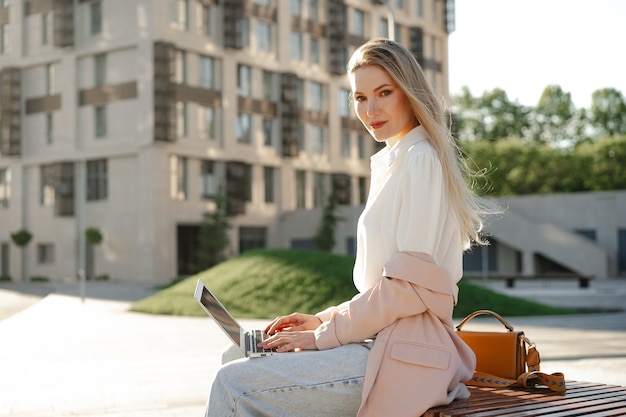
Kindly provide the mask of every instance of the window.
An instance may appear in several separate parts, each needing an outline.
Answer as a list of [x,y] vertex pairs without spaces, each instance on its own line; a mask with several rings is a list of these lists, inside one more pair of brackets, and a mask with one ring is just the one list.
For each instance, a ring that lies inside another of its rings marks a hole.
[[352,34],[363,37],[365,37],[365,15],[363,11],[356,9],[353,12],[353,19]]
[[367,189],[367,178],[365,177],[359,177],[358,179],[359,203],[360,205],[364,205],[366,203],[368,190]]
[[290,36],[290,47],[291,59],[294,60],[301,61],[303,58],[302,54],[303,44],[303,38],[301,33],[296,31],[291,31]]
[[102,29],[102,5],[100,1],[93,1],[89,3],[89,12],[90,34],[99,34]]
[[297,144],[296,142],[298,152],[304,152],[306,148],[305,128],[303,124],[299,123],[296,126],[296,136]]
[[419,17],[423,17],[424,13],[423,12],[423,0],[416,0],[417,6],[417,14]]
[[94,56],[94,87],[103,87],[106,83],[106,54],[98,54]]
[[49,243],[43,243],[37,245],[37,264],[54,264],[54,245]]
[[264,146],[273,147],[274,145],[274,119],[268,118],[263,118],[263,128]]
[[432,2],[432,20],[433,22],[437,22],[439,17],[438,8],[438,2]]
[[211,37],[213,36],[213,6],[209,5],[202,5],[202,26],[204,35]]
[[312,36],[310,40],[310,52],[309,50],[310,58],[310,62],[314,64],[321,64],[320,42],[319,38]]
[[175,66],[175,82],[182,84],[187,84],[187,55],[185,51],[181,50],[176,50]]
[[254,0],[254,3],[258,4],[262,6],[268,7],[271,6],[271,0]]
[[100,159],[98,160],[91,160],[86,162],[86,187],[87,185],[86,196],[87,201],[107,200],[108,194],[108,184],[107,159]]
[[256,39],[257,43],[257,50],[264,52],[272,52],[272,28],[271,24],[263,22],[258,21],[256,25],[257,33]]
[[46,113],[45,116],[45,136],[46,144],[52,144],[53,140],[53,127],[54,129],[53,120],[53,114],[51,113]]
[[367,145],[369,141],[369,137],[364,135],[360,134],[358,136],[358,155],[359,159],[364,160],[366,160],[368,156],[367,153]]
[[260,248],[265,248],[267,239],[267,229],[264,227],[239,227],[239,254],[249,250]]
[[249,46],[250,32],[250,27],[249,20],[245,18],[239,18],[236,22],[236,29],[235,27],[236,34],[236,38],[235,43],[242,48]]
[[346,118],[350,117],[350,92],[343,88],[339,88],[339,112],[341,117]]
[[50,28],[49,22],[51,14],[52,13],[46,12],[45,12],[41,14],[41,44],[46,46],[49,42],[49,26]]
[[215,165],[214,161],[207,160],[203,160],[201,163],[201,174],[202,198],[207,199],[214,198],[218,193],[218,186],[217,177],[215,171]]
[[206,106],[208,107],[200,107],[201,113],[201,123],[202,137],[213,140],[217,138],[216,127],[216,109],[212,107]]
[[170,156],[170,194],[172,199],[178,201],[183,201],[187,199],[187,186],[188,182],[187,173],[187,158],[173,155],[174,156]]
[[187,137],[188,133],[188,107],[186,102],[180,101],[176,103],[177,113],[177,125],[176,123],[177,130],[177,137]]
[[325,151],[325,147],[323,129],[321,126],[313,125],[309,129],[310,135],[311,152],[314,154],[323,154]]
[[351,136],[350,132],[346,131],[342,131],[341,134],[341,156],[344,158],[350,158],[351,156],[351,147],[352,149],[351,142]]
[[323,173],[315,172],[313,175],[313,207],[323,207],[325,204],[325,176]]
[[295,192],[296,198],[296,208],[305,208],[305,204],[306,200],[305,201],[306,183],[306,172],[302,170],[296,170],[295,173],[296,178],[295,184],[296,188]]
[[0,27],[0,54],[3,54],[8,52],[9,51],[10,41],[9,28],[9,24],[1,24]]
[[247,113],[239,113],[237,119],[236,133],[237,137],[237,143],[250,144],[251,142],[251,115]]
[[275,187],[274,183],[275,173],[275,169],[272,167],[264,167],[264,199],[265,203],[275,203]]
[[269,101],[276,101],[276,93],[277,89],[275,87],[275,76],[273,72],[265,70],[264,69],[262,74],[263,80],[263,98]]
[[44,69],[45,73],[45,83],[46,95],[50,95],[54,94],[56,90],[55,79],[55,64],[47,64]]
[[291,0],[290,7],[290,11],[292,16],[297,16],[297,17],[301,16],[302,12],[302,0]]
[[322,84],[315,82],[311,82],[309,85],[309,104],[310,109],[316,111],[321,112],[323,104],[323,89]]
[[10,204],[11,184],[11,173],[10,168],[0,168],[0,208],[8,208]]
[[170,0],[170,16],[171,26],[179,30],[190,30],[190,21],[189,17],[190,11],[190,0]]
[[379,36],[386,38],[389,36],[389,24],[387,19],[383,17],[380,21],[379,32]]
[[216,89],[216,84],[215,63],[213,58],[208,56],[200,56],[199,81],[200,86],[207,89]]
[[339,205],[351,205],[351,179],[348,175],[344,174],[334,174],[333,177],[333,192],[336,198]]
[[244,97],[250,97],[252,92],[251,89],[251,67],[247,65],[239,64],[237,71],[237,95]]
[[100,138],[105,137],[107,133],[106,112],[106,108],[103,106],[99,106],[94,108],[94,129],[95,129],[94,133],[96,138]]
[[320,9],[319,0],[309,0],[309,5],[308,9],[309,15],[309,20],[315,22],[319,22],[320,20],[320,15],[319,13]]
[[59,181],[55,165],[42,165],[40,168],[40,198],[39,198],[41,206],[50,206],[54,205],[55,199],[55,190],[54,185]]

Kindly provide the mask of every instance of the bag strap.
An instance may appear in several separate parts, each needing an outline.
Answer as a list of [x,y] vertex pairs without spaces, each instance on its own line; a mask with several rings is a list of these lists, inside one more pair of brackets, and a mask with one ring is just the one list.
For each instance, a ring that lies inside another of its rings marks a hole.
[[563,373],[557,372],[552,374],[548,374],[537,371],[532,371],[521,374],[516,380],[503,378],[479,371],[475,371],[473,377],[465,384],[483,387],[489,387],[500,388],[514,386],[516,385],[527,388],[533,388],[537,385],[545,385],[551,390],[557,392],[566,392],[566,385]]
[[460,331],[465,324],[475,317],[483,314],[492,316],[499,320],[509,332],[513,332],[514,330],[513,326],[508,323],[503,317],[496,313],[490,310],[478,310],[466,316],[456,327],[456,331]]

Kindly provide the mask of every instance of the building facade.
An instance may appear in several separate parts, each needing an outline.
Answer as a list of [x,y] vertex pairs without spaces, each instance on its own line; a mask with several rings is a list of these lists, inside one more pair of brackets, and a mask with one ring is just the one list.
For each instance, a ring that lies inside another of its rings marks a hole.
[[[344,221],[338,227],[336,252],[353,253],[356,218],[369,188],[369,158],[378,147],[361,126],[350,107],[345,62],[355,48],[370,38],[388,35],[391,24],[395,38],[413,51],[433,86],[444,98],[448,96],[447,38],[454,25],[454,0],[227,0],[0,0],[0,274],[16,280],[43,277],[53,280],[75,280],[80,269],[87,269],[87,275],[105,275],[120,281],[164,282],[193,272],[194,243],[204,213],[214,209],[214,197],[224,189],[231,216],[231,255],[256,247],[308,247],[330,193],[336,194]],[[13,243],[10,235],[25,228],[33,237],[23,250]],[[98,246],[84,245],[84,229],[98,229],[104,238]]]

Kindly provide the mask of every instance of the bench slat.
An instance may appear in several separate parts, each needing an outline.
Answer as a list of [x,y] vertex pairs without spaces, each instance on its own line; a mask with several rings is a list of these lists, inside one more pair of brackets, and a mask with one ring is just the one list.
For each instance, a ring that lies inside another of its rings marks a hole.
[[587,382],[567,381],[567,391],[563,393],[558,393],[542,388],[526,389],[518,388],[500,389],[470,386],[471,397],[464,400],[458,400],[446,406],[433,407],[425,413],[422,417],[501,417],[544,416],[558,417],[563,416],[592,416],[597,417],[626,415],[623,412],[626,407],[626,387]]

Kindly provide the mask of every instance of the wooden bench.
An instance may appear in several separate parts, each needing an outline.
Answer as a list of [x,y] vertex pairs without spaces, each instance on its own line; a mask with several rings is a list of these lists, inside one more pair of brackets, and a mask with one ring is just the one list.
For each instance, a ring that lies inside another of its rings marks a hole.
[[515,288],[515,281],[520,280],[533,280],[537,281],[546,280],[577,280],[579,288],[589,288],[590,284],[590,281],[594,279],[594,276],[590,275],[574,275],[565,274],[561,275],[543,275],[533,276],[513,275],[503,276],[502,279],[504,279],[507,288]]
[[455,417],[470,416],[475,417],[544,416],[560,417],[571,416],[593,416],[597,417],[626,416],[626,387],[585,382],[567,381],[567,390],[563,393],[554,392],[544,388],[525,389],[521,388],[512,388],[508,389],[476,387],[470,385],[471,398],[463,400],[457,400],[446,406],[434,407],[427,411],[422,417]]

